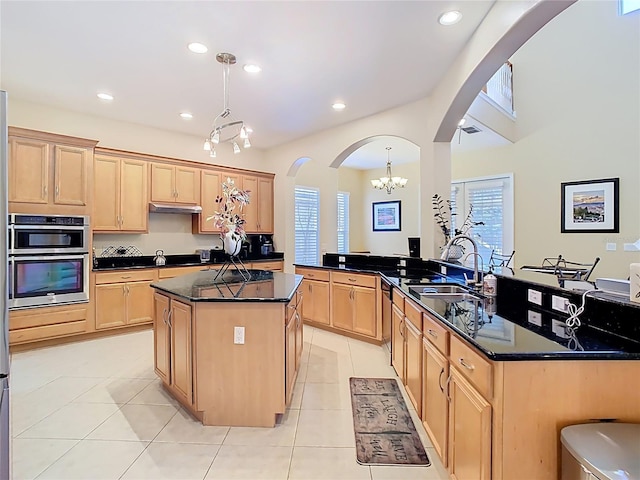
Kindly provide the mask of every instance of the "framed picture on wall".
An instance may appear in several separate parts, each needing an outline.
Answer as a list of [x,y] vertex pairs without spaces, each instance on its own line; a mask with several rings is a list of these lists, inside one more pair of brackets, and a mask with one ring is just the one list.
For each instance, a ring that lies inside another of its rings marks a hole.
[[561,183],[561,233],[619,233],[619,178],[569,182]]
[[388,202],[372,202],[372,219],[373,231],[401,231],[401,201],[390,201]]

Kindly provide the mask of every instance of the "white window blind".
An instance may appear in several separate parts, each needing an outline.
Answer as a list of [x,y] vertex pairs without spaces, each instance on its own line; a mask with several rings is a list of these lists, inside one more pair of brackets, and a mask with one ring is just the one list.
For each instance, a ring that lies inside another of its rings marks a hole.
[[295,187],[295,262],[303,264],[311,264],[315,265],[319,264],[319,190],[314,188],[298,186]]
[[349,253],[349,192],[337,192],[337,253]]
[[457,228],[461,228],[472,204],[473,208],[472,221],[484,223],[473,227],[466,233],[477,241],[479,253],[482,257],[484,265],[488,265],[492,251],[501,254],[510,254],[513,249],[513,183],[511,175],[505,176],[467,180],[452,183],[451,201],[453,210],[456,214],[453,218],[452,224]]

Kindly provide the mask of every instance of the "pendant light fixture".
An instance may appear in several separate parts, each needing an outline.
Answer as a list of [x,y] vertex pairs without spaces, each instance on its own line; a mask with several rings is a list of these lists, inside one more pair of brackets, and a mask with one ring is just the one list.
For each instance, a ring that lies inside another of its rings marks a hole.
[[217,53],[216,60],[223,65],[223,84],[224,104],[222,112],[214,119],[213,128],[204,143],[204,150],[209,151],[212,158],[216,158],[216,149],[217,145],[227,142],[232,143],[234,154],[240,153],[240,147],[238,139],[242,140],[242,146],[246,149],[252,147],[249,138],[250,129],[246,126],[242,120],[236,121],[226,121],[231,114],[228,101],[229,93],[229,87],[230,65],[236,64],[236,59],[235,55],[228,53]]
[[378,179],[372,179],[371,183],[374,188],[382,190],[386,189],[387,193],[390,194],[393,189],[398,188],[404,188],[409,179],[401,177],[392,175],[391,168],[390,153],[391,147],[386,147],[387,152],[386,175],[381,177]]

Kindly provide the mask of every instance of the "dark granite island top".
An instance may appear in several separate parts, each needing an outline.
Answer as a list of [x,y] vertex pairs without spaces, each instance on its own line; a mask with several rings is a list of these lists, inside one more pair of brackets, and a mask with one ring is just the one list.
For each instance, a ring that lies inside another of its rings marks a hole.
[[248,282],[244,282],[239,272],[229,270],[223,275],[216,279],[217,270],[206,270],[152,283],[151,287],[176,296],[192,302],[207,302],[232,301],[255,302],[290,302],[303,279],[301,275],[259,270],[248,270],[252,277]]

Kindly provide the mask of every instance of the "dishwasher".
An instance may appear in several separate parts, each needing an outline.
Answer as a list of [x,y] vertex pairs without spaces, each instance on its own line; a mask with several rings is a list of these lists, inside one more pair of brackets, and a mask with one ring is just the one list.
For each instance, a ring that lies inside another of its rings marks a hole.
[[[391,352],[392,344],[391,339],[392,295],[391,283],[382,276],[380,276],[382,296],[382,341],[384,346]],[[390,357],[390,363],[391,361],[391,355]]]

